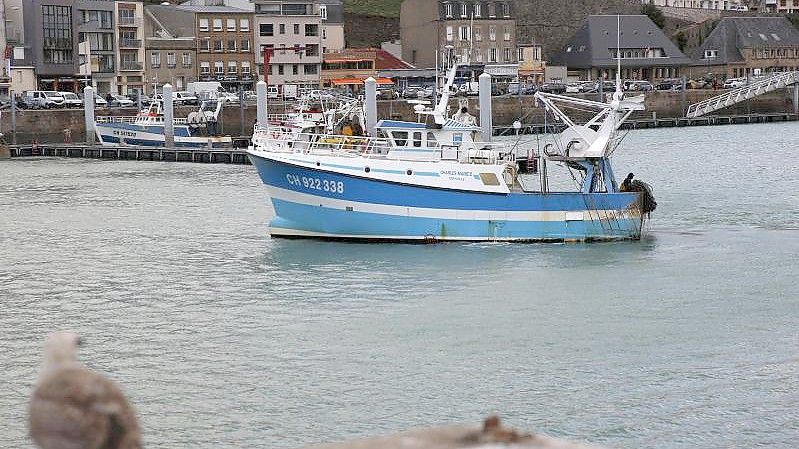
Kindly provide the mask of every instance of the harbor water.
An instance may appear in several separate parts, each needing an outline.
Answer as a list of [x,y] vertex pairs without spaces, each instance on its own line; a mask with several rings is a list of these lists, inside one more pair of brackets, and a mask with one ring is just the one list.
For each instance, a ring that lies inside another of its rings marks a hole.
[[43,336],[54,329],[74,329],[87,338],[80,359],[119,382],[138,410],[147,446],[162,449],[205,448],[288,448],[442,423],[475,422],[495,411],[516,427],[618,448],[796,447],[799,437],[799,267],[799,169],[796,162],[798,123],[632,131],[614,160],[618,177],[630,172],[653,185],[658,204],[643,241],[593,244],[502,244],[372,245],[270,239],[265,225],[271,212],[262,184],[251,166],[40,158],[0,161],[0,368],[0,448],[32,447],[26,436],[26,403],[36,376]]

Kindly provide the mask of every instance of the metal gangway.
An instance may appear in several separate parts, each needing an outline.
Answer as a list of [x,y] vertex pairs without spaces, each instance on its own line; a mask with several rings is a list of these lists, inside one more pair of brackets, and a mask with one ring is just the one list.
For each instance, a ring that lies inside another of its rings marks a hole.
[[733,89],[724,93],[707,99],[689,106],[686,115],[687,118],[695,118],[753,98],[773,91],[779,89],[788,87],[790,85],[799,86],[799,71],[776,73],[738,88]]

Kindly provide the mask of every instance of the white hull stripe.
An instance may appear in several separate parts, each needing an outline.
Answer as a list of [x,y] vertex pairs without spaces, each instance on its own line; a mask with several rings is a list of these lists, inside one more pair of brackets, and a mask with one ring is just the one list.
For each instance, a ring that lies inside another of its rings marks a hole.
[[275,199],[312,206],[320,206],[332,209],[345,210],[352,207],[352,211],[405,217],[443,219],[470,220],[493,220],[539,222],[588,221],[603,219],[640,219],[640,214],[628,210],[623,214],[616,210],[568,211],[499,211],[443,209],[399,206],[359,202],[318,196],[275,187],[267,186],[269,195]]

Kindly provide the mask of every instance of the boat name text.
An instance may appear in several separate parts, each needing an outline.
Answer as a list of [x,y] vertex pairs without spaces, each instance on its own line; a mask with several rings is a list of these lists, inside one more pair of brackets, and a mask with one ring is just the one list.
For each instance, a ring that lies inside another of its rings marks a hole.
[[291,186],[301,187],[308,189],[341,194],[344,192],[344,183],[341,181],[336,181],[313,177],[308,177],[290,173],[286,174],[287,181]]

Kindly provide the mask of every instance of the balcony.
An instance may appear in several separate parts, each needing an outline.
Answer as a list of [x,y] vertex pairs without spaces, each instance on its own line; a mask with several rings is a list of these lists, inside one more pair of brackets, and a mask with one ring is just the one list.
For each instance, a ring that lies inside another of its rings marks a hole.
[[136,49],[141,48],[142,42],[141,40],[135,39],[120,39],[119,42],[119,48],[124,49]]
[[122,61],[121,64],[121,70],[124,71],[140,71],[144,68],[143,67],[142,63],[137,61]]
[[140,27],[142,22],[140,17],[119,16],[117,22],[118,26],[125,27]]

